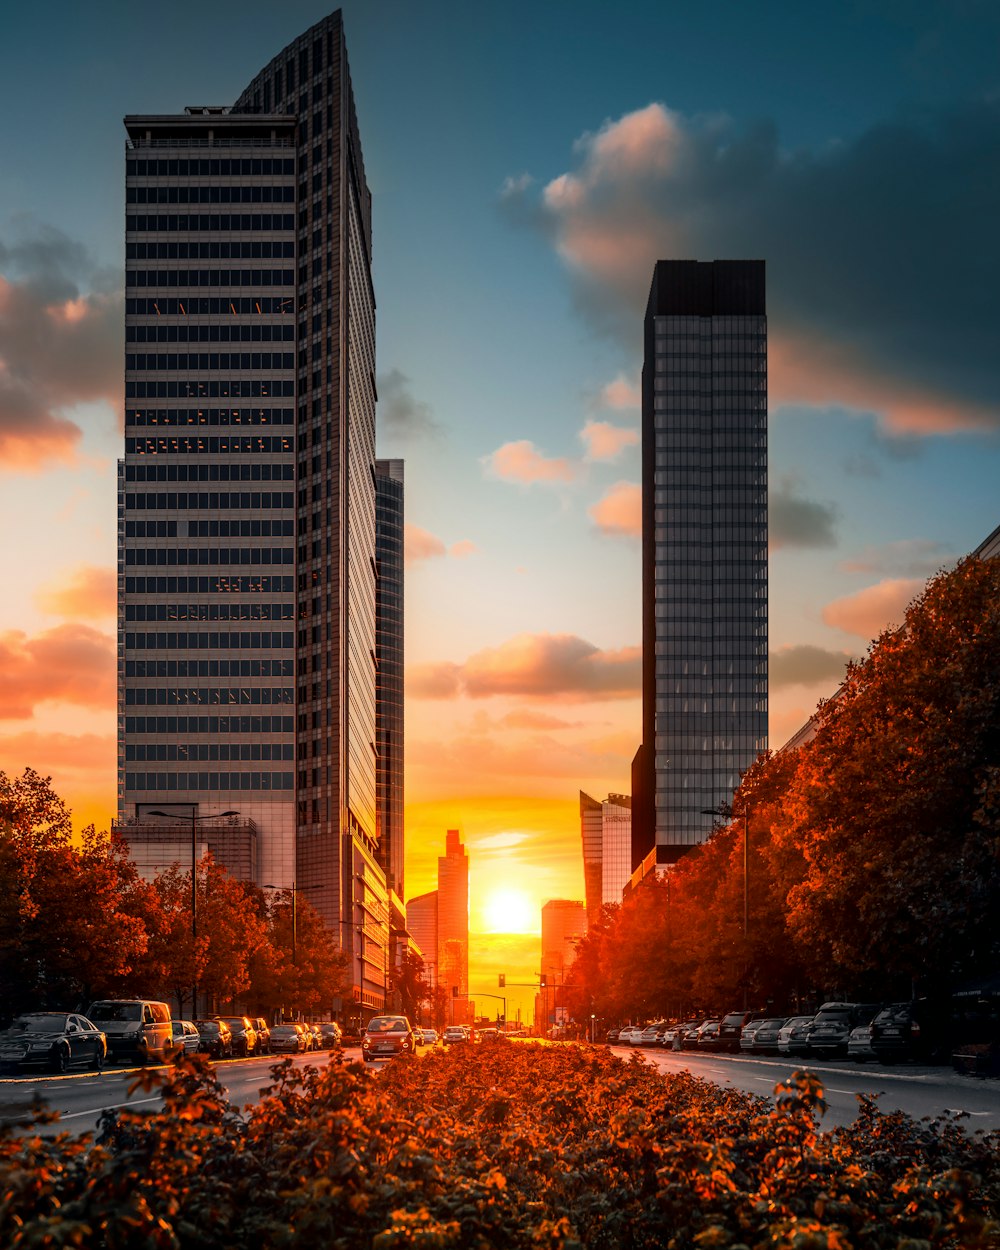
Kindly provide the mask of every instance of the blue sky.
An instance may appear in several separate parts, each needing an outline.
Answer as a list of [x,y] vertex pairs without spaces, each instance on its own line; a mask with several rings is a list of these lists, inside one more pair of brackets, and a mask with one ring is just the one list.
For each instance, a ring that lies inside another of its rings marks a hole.
[[[347,39],[373,206],[382,454],[407,458],[410,877],[424,889],[448,825],[460,825],[482,878],[517,862],[533,899],[581,894],[576,791],[625,790],[638,731],[639,562],[634,530],[641,314],[657,257],[763,256],[769,262],[772,744],[780,745],[932,572],[970,550],[1000,522],[1000,386],[996,373],[1000,126],[1000,10],[990,3],[691,4],[508,3],[504,4],[345,3]],[[123,114],[230,102],[273,54],[327,11],[317,3],[57,3],[5,12],[0,87],[4,116],[0,202],[0,506],[6,538],[0,624],[0,768],[49,772],[81,813],[105,821],[113,808],[114,461],[120,450]]]

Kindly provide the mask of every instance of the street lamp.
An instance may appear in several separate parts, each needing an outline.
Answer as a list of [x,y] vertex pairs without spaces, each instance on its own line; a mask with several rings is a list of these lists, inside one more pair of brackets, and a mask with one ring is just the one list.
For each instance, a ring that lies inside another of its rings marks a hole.
[[[219,813],[199,815],[196,805],[192,805],[190,818],[191,824],[191,915],[192,949],[194,976],[192,987],[192,1017],[197,1019],[197,958],[196,953],[197,931],[197,826],[199,822],[238,816],[240,812],[232,810]],[[172,820],[182,820],[185,818],[175,813],[169,813],[157,810],[150,810],[145,815],[160,817]]]
[[[292,906],[292,925],[291,940],[292,964],[295,965],[296,961],[297,935],[297,893],[306,890],[312,890],[324,888],[320,884],[298,887],[294,881],[290,887]],[[265,883],[263,888],[284,891],[290,888]]]

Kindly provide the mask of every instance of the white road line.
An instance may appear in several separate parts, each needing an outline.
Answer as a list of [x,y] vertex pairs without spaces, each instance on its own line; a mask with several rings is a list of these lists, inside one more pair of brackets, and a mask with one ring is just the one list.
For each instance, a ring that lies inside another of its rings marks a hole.
[[60,1120],[64,1120],[72,1118],[76,1118],[89,1115],[100,1114],[102,1111],[121,1108],[128,1108],[145,1103],[159,1102],[161,1098],[157,1097],[135,1100],[127,1102],[115,1104],[111,1104],[102,1108],[94,1108],[89,1110],[72,1113],[61,1113]]
[[967,1111],[957,1108],[944,1108],[944,1111],[954,1114],[961,1114],[971,1116],[987,1116],[996,1113],[989,1111]]
[[848,1095],[854,1094],[857,1091],[832,1087],[827,1086],[825,1088],[826,1092],[831,1092]]

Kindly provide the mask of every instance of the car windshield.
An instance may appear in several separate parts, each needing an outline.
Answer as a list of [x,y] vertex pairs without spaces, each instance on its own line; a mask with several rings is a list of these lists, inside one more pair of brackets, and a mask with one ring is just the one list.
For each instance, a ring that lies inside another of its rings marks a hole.
[[405,1032],[408,1028],[405,1019],[398,1017],[376,1017],[369,1021],[367,1031],[371,1033]]
[[297,1035],[297,1030],[292,1026],[277,1026],[271,1030],[272,1037],[292,1037]]
[[29,1032],[60,1033],[64,1032],[67,1018],[64,1014],[40,1013],[34,1013],[20,1016],[14,1020],[11,1026],[11,1032]]
[[210,1032],[216,1032],[220,1031],[220,1026],[217,1022],[211,1021],[196,1021],[196,1027],[199,1031]]
[[91,1020],[102,1022],[125,1021],[129,1022],[140,1021],[142,1017],[141,1003],[134,1002],[120,1003],[108,1002],[99,1002],[92,1005],[87,1015]]
[[846,1022],[850,1015],[850,1009],[837,1009],[818,1012],[816,1019],[817,1022]]
[[911,1003],[899,1003],[886,1006],[879,1014],[879,1020],[907,1021],[911,1018],[912,1011]]
[[740,1012],[738,1013],[731,1013],[724,1018],[723,1023],[729,1026],[742,1023],[745,1017],[745,1013]]

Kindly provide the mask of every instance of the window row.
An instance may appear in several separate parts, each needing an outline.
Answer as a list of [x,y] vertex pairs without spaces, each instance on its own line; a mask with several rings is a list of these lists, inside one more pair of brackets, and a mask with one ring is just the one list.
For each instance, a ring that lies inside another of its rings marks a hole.
[[131,269],[126,271],[126,287],[184,288],[189,287],[241,287],[292,286],[294,282],[294,269],[243,269],[195,270],[187,269],[145,270]]
[[179,454],[183,455],[200,454],[224,455],[241,454],[275,454],[294,451],[294,442],[291,436],[235,436],[139,437],[125,439],[126,455]]
[[294,677],[294,659],[255,659],[235,660],[130,660],[125,662],[125,676],[140,678],[255,677]]
[[183,299],[173,297],[145,298],[126,298],[126,315],[145,316],[165,316],[169,315],[192,316],[217,316],[295,314],[295,302],[292,296],[233,296],[223,298],[194,296]]
[[213,353],[171,353],[126,353],[125,366],[127,370],[144,371],[174,370],[178,371],[235,370],[292,370],[295,366],[295,352]]
[[180,204],[279,203],[295,203],[295,186],[290,184],[269,186],[240,184],[233,186],[208,185],[202,186],[158,185],[144,187],[140,186],[126,186],[126,205]]
[[150,734],[235,734],[247,734],[294,733],[294,718],[290,716],[180,716],[158,716],[142,717],[126,716],[125,721],[125,735]]
[[248,705],[294,705],[294,689],[290,687],[252,687],[248,688],[167,688],[125,689],[125,703],[129,706],[179,706]]
[[295,413],[293,408],[194,408],[172,409],[160,408],[140,409],[128,408],[125,413],[125,428],[157,426],[177,427],[182,426],[221,426],[294,425]]
[[294,593],[294,580],[293,576],[272,575],[233,576],[222,575],[218,576],[134,576],[125,578],[126,595],[159,594],[199,594]]
[[223,482],[234,481],[295,481],[295,466],[291,464],[205,464],[125,464],[125,481],[130,482],[190,482],[203,481]]
[[170,773],[126,772],[125,777],[126,791],[219,791],[228,792],[244,790],[259,791],[282,790],[292,791],[294,787],[294,772],[238,773]]
[[190,177],[197,176],[225,177],[230,176],[295,175],[295,159],[290,157],[153,159],[130,157],[126,165],[126,176]]
[[248,324],[202,324],[190,325],[160,322],[148,325],[130,325],[126,327],[126,341],[138,343],[215,342],[295,342],[295,326],[291,324],[252,323]]
[[211,380],[197,379],[190,380],[126,381],[125,398],[148,399],[189,398],[295,398],[295,380]]
[[295,240],[283,240],[254,240],[168,241],[130,242],[126,244],[126,260],[244,259],[296,259]]
[[285,537],[295,537],[295,523],[292,519],[223,521],[213,520],[188,521],[188,537],[195,537]]
[[125,637],[126,650],[150,649],[165,650],[193,649],[216,650],[287,649],[294,647],[294,633],[290,631],[200,632],[126,632]]
[[259,492],[171,492],[125,493],[125,506],[127,511],[150,510],[162,510],[177,511],[190,508],[215,511],[227,509],[253,510],[290,509],[294,507],[294,492]]
[[294,760],[294,743],[254,743],[151,743],[126,746],[125,756],[126,762],[210,761],[208,762]]
[[128,604],[125,608],[125,618],[126,622],[195,621],[274,621],[295,619],[295,605],[291,603],[184,603]]
[[294,565],[294,548],[225,548],[221,549],[203,548],[172,548],[130,549],[125,551],[125,566],[247,565]]
[[213,232],[293,231],[296,227],[294,214],[164,214],[126,215],[126,233],[147,232]]

